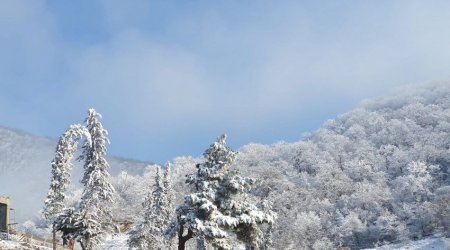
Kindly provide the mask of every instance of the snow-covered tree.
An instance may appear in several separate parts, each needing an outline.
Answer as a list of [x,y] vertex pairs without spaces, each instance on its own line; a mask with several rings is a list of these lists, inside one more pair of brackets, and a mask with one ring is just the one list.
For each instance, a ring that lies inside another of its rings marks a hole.
[[[264,232],[262,243],[261,242],[260,249],[263,250],[273,250],[273,233],[275,229],[275,224],[273,223],[268,225]],[[268,201],[264,201],[261,205],[262,208],[264,212],[271,212],[272,210],[272,204]]]
[[378,240],[381,242],[385,241],[390,242],[396,240],[404,240],[406,232],[406,226],[393,214],[386,209],[385,209],[383,213],[379,216],[375,222],[375,227],[377,232]]
[[147,195],[142,205],[145,211],[143,220],[136,225],[129,233],[129,239],[128,243],[130,248],[145,249],[172,249],[171,241],[165,240],[164,233],[172,218],[173,203],[170,179],[170,166],[167,165],[163,176],[161,168],[158,166],[155,178],[154,191]]
[[81,125],[77,124],[78,125],[71,125],[67,131],[60,137],[56,149],[55,157],[51,163],[52,171],[52,176],[50,186],[48,193],[43,212],[44,218],[49,222],[53,224],[53,236],[56,237],[56,231],[60,231],[63,230],[63,238],[66,242],[69,236],[73,231],[71,227],[69,231],[67,231],[68,226],[65,223],[73,220],[65,220],[70,216],[68,213],[73,211],[73,207],[67,208],[67,198],[66,194],[67,189],[70,184],[70,177],[73,164],[72,162],[74,154],[77,149],[78,142],[83,136],[85,139],[85,145],[90,146],[91,144],[91,136],[88,130]]
[[115,195],[114,199],[113,210],[114,218],[119,221],[136,221],[140,220],[143,216],[142,205],[142,200],[151,189],[150,185],[148,185],[148,176],[133,175],[126,172],[127,171],[123,171],[117,175],[112,177],[111,182],[114,187],[115,191]]
[[111,230],[112,223],[111,206],[113,199],[114,189],[108,180],[109,176],[108,170],[109,166],[106,160],[106,146],[109,142],[107,136],[107,132],[103,127],[100,121],[101,115],[93,109],[89,109],[88,116],[85,121],[87,129],[91,137],[92,144],[85,144],[83,147],[83,152],[79,159],[84,161],[84,173],[81,182],[84,186],[82,198],[77,210],[80,214],[81,221],[78,222],[81,229],[77,235],[77,239],[80,243],[83,249],[91,249],[99,242],[102,235]]
[[186,242],[193,237],[204,237],[207,242],[219,249],[231,249],[230,237],[228,232],[232,232],[236,235],[237,239],[249,246],[257,247],[261,244],[263,234],[258,225],[264,223],[273,223],[276,216],[273,211],[264,211],[248,201],[246,195],[250,190],[255,180],[249,178],[245,178],[241,176],[238,170],[230,170],[229,168],[235,159],[237,153],[226,146],[226,135],[222,135],[204,153],[205,162],[197,164],[197,172],[188,176],[187,183],[195,186],[197,192],[190,194],[186,196],[183,204],[177,208],[177,222],[172,225],[172,233],[178,233],[178,249],[184,250]]
[[413,161],[408,165],[407,170],[407,174],[399,177],[394,181],[394,185],[396,185],[398,200],[413,201],[417,201],[417,202],[426,200],[431,192],[432,181],[432,177],[431,172],[438,167],[431,165],[430,166],[423,162],[419,161]]
[[[162,214],[164,221],[164,230],[168,228],[171,222],[175,217],[176,219],[174,203],[175,198],[174,191],[172,187],[171,166],[170,162],[169,164],[168,162],[165,168],[163,179],[163,188],[164,186],[163,193],[163,209]],[[166,242],[165,242],[168,249],[173,249],[174,245],[174,243],[173,239],[169,238],[166,237]],[[164,236],[165,230],[162,235]]]
[[[63,245],[67,245],[70,239],[76,239],[79,234],[82,225],[81,220],[82,222],[81,214],[74,209],[73,207],[69,207],[64,209],[63,213],[60,214],[56,219],[54,225],[54,230],[62,232]],[[85,249],[87,248],[83,247],[81,248]]]
[[[130,248],[144,249],[148,249],[152,243],[156,245],[156,250],[161,244],[161,239],[156,238],[150,233],[156,230],[151,223],[151,221],[154,217],[153,206],[153,197],[154,191],[153,193],[149,192],[145,198],[142,204],[143,208],[145,211],[143,220],[134,226],[134,227],[129,233],[128,244]],[[159,169],[155,178],[157,179],[159,174]]]
[[70,184],[70,177],[73,164],[72,162],[74,153],[77,149],[78,142],[83,136],[86,140],[86,144],[88,147],[91,143],[91,137],[86,128],[81,125],[77,124],[75,125],[71,125],[69,128],[59,139],[56,149],[55,157],[51,163],[52,171],[52,176],[50,186],[45,203],[43,214],[46,219],[52,222],[61,214],[66,206],[66,193],[67,189]]

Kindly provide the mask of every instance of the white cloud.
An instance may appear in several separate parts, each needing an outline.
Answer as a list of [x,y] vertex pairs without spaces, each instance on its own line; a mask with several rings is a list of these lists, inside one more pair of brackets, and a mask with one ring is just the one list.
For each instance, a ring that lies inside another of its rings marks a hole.
[[[327,16],[335,6],[304,6],[292,3],[262,4],[246,4],[234,13],[206,5],[203,11],[173,17],[169,24],[161,25],[164,35],[170,37],[167,42],[138,27],[139,20],[144,20],[145,13],[137,12],[129,22],[122,20],[136,9],[144,10],[152,7],[138,4],[133,8],[105,2],[106,18],[123,25],[115,33],[111,42],[97,45],[85,51],[80,62],[80,97],[92,102],[96,99],[103,100],[106,109],[108,105],[116,112],[121,111],[120,115],[136,121],[145,127],[157,120],[165,120],[172,125],[160,122],[165,129],[179,129],[189,124],[194,127],[211,126],[225,126],[240,131],[264,130],[275,119],[292,121],[292,115],[299,115],[298,119],[303,121],[340,103],[355,103],[364,98],[382,94],[396,86],[447,77],[446,56],[450,51],[446,45],[449,37],[440,35],[441,28],[415,31],[415,25],[432,26],[437,21],[426,12],[437,13],[418,4],[405,6],[392,4],[370,5],[357,4],[346,9],[342,8]],[[423,34],[444,40],[432,45],[430,41],[424,41]],[[99,91],[89,94],[91,89],[109,89],[103,95]],[[439,63],[438,67],[429,66],[432,59]],[[414,22],[415,15],[419,13],[422,20]]]
[[135,31],[130,31],[119,34],[111,43],[96,46],[85,50],[75,65],[75,71],[79,80],[75,86],[78,97],[88,103],[99,104],[112,113],[115,113],[138,123],[134,125],[148,126],[156,120],[167,120],[183,126],[180,122],[196,118],[209,111],[211,102],[208,83],[204,73],[195,55],[168,45],[154,43],[143,35]]
[[55,126],[56,119],[62,129],[91,106],[96,107],[112,124],[116,133],[124,133],[129,128],[147,135],[169,137],[173,134],[222,130],[241,135],[243,142],[273,134],[280,135],[279,139],[287,139],[282,134],[301,134],[310,120],[314,120],[314,125],[349,109],[361,99],[386,93],[396,86],[449,77],[450,31],[446,27],[450,20],[446,12],[450,6],[446,1],[431,4],[421,1],[339,4],[302,4],[294,2],[211,3],[174,5],[142,1],[132,2],[100,1],[101,10],[97,19],[105,22],[108,35],[89,44],[63,40],[76,38],[76,33],[65,38],[60,36],[64,25],[52,14],[44,1],[1,1],[0,6],[0,84],[5,90],[0,93],[0,117],[11,124],[32,124],[43,128]]

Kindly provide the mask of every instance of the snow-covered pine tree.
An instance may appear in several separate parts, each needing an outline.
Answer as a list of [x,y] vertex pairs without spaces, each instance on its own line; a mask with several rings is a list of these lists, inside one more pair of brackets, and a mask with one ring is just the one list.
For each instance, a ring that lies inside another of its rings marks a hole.
[[80,214],[81,213],[74,211],[76,210],[72,207],[68,208],[65,208],[63,212],[59,214],[54,223],[54,230],[62,232],[63,245],[67,245],[71,239],[75,239],[80,229],[81,224],[79,222],[81,221]]
[[177,222],[172,224],[172,230],[168,233],[178,232],[178,250],[184,250],[186,242],[193,237],[204,237],[208,243],[219,249],[231,249],[228,232],[234,233],[240,241],[251,247],[259,247],[262,240],[262,232],[258,225],[264,223],[273,223],[276,217],[273,211],[264,211],[247,201],[247,194],[255,180],[248,178],[243,178],[240,174],[238,170],[230,170],[229,167],[233,162],[237,153],[226,146],[226,135],[222,135],[204,153],[205,162],[197,165],[197,172],[191,175],[189,175],[186,182],[195,186],[197,192],[185,196],[184,204],[177,208]]
[[131,250],[135,248],[140,249],[147,249],[150,240],[149,237],[150,220],[153,214],[152,207],[152,194],[153,193],[149,192],[144,199],[142,206],[144,210],[144,215],[143,220],[136,224],[133,229],[129,231],[128,244]]
[[155,178],[154,191],[148,194],[143,203],[144,211],[144,219],[140,222],[130,231],[128,243],[131,248],[136,248],[141,250],[148,249],[171,249],[171,245],[170,242],[164,239],[164,232],[168,225],[171,219],[171,212],[169,208],[171,207],[173,202],[171,196],[171,186],[169,177],[170,171],[168,166],[167,166],[163,177],[162,170],[158,166]]
[[73,166],[72,161],[74,153],[77,149],[78,141],[84,136],[86,145],[91,145],[91,137],[87,129],[81,125],[77,124],[75,125],[71,125],[67,131],[60,137],[56,149],[55,157],[51,163],[52,171],[52,176],[50,186],[44,206],[43,213],[45,219],[53,224],[53,236],[55,241],[56,231],[63,231],[63,239],[67,241],[68,233],[67,229],[70,228],[70,232],[72,232],[72,228],[68,225],[66,223],[72,222],[69,212],[73,212],[73,208],[67,209],[65,207],[66,196],[65,193],[70,183],[70,173]]
[[106,232],[111,231],[112,227],[111,205],[113,198],[114,189],[108,180],[109,176],[108,170],[109,166],[105,158],[106,152],[106,144],[110,142],[107,137],[107,132],[103,127],[100,121],[101,115],[93,109],[89,109],[88,116],[85,121],[87,129],[91,136],[92,143],[83,145],[83,154],[79,158],[84,161],[84,174],[81,182],[84,186],[83,194],[79,205],[77,211],[80,215],[81,220],[75,224],[82,229],[77,234],[77,239],[80,243],[83,249],[91,249],[100,242],[102,235]]
[[[263,250],[273,250],[273,233],[275,229],[275,224],[273,223],[269,224],[268,224],[266,229],[264,231],[262,242],[260,246],[260,249]],[[269,213],[272,211],[272,204],[268,201],[264,201],[260,204],[263,211]]]
[[[168,162],[165,167],[165,169],[163,179],[164,204],[163,209],[164,209],[163,213],[164,217],[164,231],[162,231],[162,235],[163,237],[165,232],[169,226],[171,222],[175,217],[176,219],[175,211],[175,207],[174,203],[175,197],[174,191],[172,187],[171,172],[171,166],[170,162]],[[166,245],[168,249],[173,249],[174,247],[174,242],[172,238],[166,238]]]
[[78,141],[83,137],[84,137],[88,146],[91,144],[91,137],[86,128],[81,125],[78,124],[72,125],[69,128],[59,139],[56,149],[55,157],[51,163],[52,170],[52,174],[50,186],[45,203],[43,214],[47,220],[53,223],[56,219],[63,211],[65,207],[65,201],[66,197],[65,193],[70,183],[70,175],[73,165],[72,161],[74,153],[77,149]]

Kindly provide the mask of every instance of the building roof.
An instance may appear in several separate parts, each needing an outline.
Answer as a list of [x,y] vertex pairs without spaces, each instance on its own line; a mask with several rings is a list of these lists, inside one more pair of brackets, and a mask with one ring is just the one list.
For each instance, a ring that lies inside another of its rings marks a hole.
[[3,204],[7,204],[9,207],[10,203],[10,199],[9,197],[1,196],[0,197],[0,203]]

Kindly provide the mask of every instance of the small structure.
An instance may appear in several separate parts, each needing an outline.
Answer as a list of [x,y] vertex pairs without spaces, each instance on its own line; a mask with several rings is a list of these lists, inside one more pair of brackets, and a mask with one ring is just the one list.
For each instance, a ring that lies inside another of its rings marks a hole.
[[9,222],[9,215],[10,205],[10,201],[9,197],[4,197],[0,196],[0,232],[8,232]]

